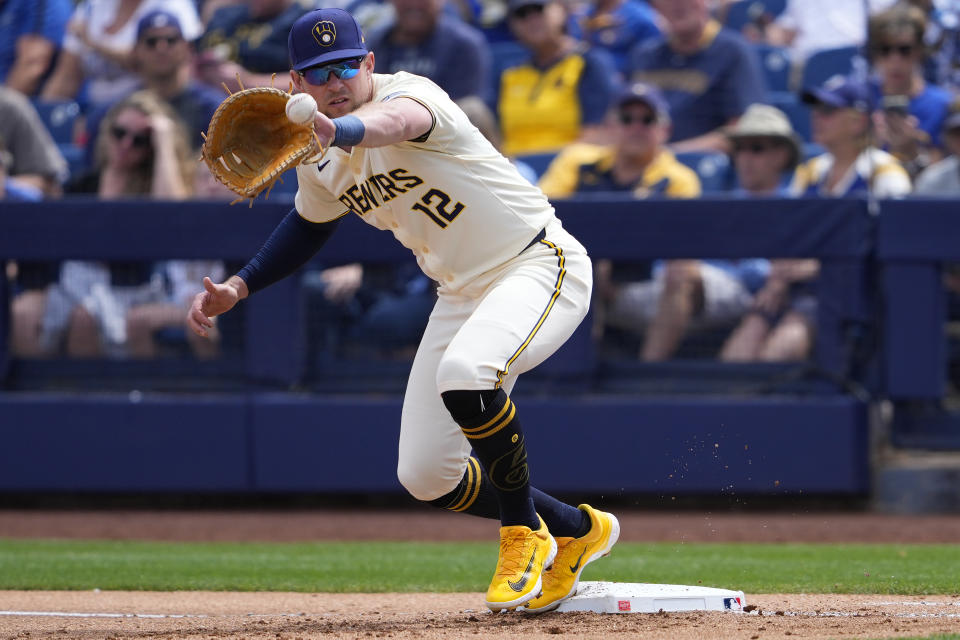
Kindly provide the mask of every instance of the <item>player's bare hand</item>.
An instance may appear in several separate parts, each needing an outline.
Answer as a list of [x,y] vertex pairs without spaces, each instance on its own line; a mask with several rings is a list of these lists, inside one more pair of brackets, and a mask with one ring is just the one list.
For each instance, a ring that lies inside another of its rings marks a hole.
[[208,330],[214,326],[213,318],[231,309],[244,295],[245,291],[241,291],[235,277],[222,284],[216,284],[208,276],[203,279],[204,290],[195,296],[187,315],[187,325],[197,334],[204,337],[208,335]]

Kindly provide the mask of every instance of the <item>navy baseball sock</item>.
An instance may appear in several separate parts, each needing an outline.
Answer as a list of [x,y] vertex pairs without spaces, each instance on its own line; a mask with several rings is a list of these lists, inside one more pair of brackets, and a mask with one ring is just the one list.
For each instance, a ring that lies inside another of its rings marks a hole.
[[529,475],[523,432],[516,414],[515,406],[503,390],[488,391],[451,391],[441,394],[445,405],[472,445],[487,474],[490,484],[499,499],[501,526],[523,525],[535,530],[540,527],[530,490]]
[[[497,497],[477,458],[471,457],[460,483],[450,492],[428,503],[440,508],[469,514],[484,518],[499,519],[500,513]],[[560,501],[534,487],[529,488],[536,512],[542,517],[552,535],[563,537],[581,537],[589,531],[591,522],[587,513]]]
[[589,515],[584,511],[560,501],[553,497],[531,486],[531,492],[537,512],[543,519],[551,533],[555,537],[580,537],[588,533],[592,525]]

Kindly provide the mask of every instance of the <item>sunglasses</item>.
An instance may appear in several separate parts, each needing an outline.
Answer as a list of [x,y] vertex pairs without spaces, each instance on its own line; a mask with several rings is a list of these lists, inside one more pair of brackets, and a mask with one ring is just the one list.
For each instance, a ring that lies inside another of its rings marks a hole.
[[537,4],[530,4],[518,8],[511,12],[511,17],[522,20],[531,15],[542,14],[544,10],[543,5]]
[[359,57],[320,66],[311,67],[299,72],[300,76],[312,85],[317,86],[321,86],[327,83],[331,73],[335,74],[339,79],[346,80],[355,77],[358,73],[364,58]]
[[633,114],[626,112],[621,112],[619,115],[619,120],[621,124],[628,126],[635,123],[642,123],[647,126],[654,124],[657,120],[655,116],[651,114],[639,115]]
[[882,44],[877,47],[877,51],[881,57],[887,57],[891,55],[895,52],[904,57],[911,57],[915,49],[914,45],[905,44],[901,45],[896,45]]
[[115,125],[111,127],[110,132],[115,140],[120,141],[129,138],[133,147],[138,148],[145,148],[149,146],[151,142],[151,137],[149,131],[141,132],[136,132],[119,125]]
[[780,147],[779,143],[771,142],[752,142],[748,143],[739,143],[734,146],[734,153],[748,152],[752,154],[760,154]]
[[148,36],[143,39],[143,41],[148,48],[156,48],[160,42],[164,42],[169,47],[174,45],[182,41],[182,36]]

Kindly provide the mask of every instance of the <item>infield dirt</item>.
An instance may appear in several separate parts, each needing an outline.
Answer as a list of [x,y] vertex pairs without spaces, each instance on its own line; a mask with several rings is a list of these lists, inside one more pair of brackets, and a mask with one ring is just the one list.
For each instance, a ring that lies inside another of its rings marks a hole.
[[[481,594],[323,594],[196,592],[0,592],[0,638],[157,639],[245,638],[250,639],[378,638],[544,638],[549,637],[674,639],[679,640],[885,638],[910,638],[939,633],[960,633],[960,594],[925,597],[877,595],[790,594],[747,594],[748,604],[758,608],[748,613],[675,613],[607,615],[576,613],[536,615],[487,613]],[[0,537],[180,540],[290,541],[317,540],[349,539],[434,540],[489,540],[496,526],[486,521],[443,513],[357,511],[64,511],[0,510]],[[870,513],[743,514],[619,512],[625,541],[953,543],[960,539],[960,516],[892,516]]]

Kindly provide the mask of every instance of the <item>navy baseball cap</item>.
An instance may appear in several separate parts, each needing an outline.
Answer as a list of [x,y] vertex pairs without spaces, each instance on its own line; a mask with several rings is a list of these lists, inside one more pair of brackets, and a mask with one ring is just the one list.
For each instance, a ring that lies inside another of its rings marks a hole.
[[658,122],[670,122],[669,106],[661,91],[656,87],[652,85],[643,83],[635,83],[623,89],[618,96],[616,103],[617,107],[622,107],[628,104],[635,103],[642,103],[648,106],[655,114]]
[[288,48],[291,67],[297,71],[335,61],[363,56],[369,53],[359,25],[350,13],[340,8],[327,8],[312,11],[300,17],[292,26],[288,38]]
[[161,9],[149,12],[140,19],[137,25],[136,36],[138,41],[146,30],[154,28],[175,27],[182,37],[183,33],[180,22],[176,15],[167,11]]
[[839,108],[852,108],[865,113],[873,111],[875,107],[873,93],[869,84],[851,77],[835,76],[820,86],[806,89],[801,94],[802,102],[813,105],[822,104]]

